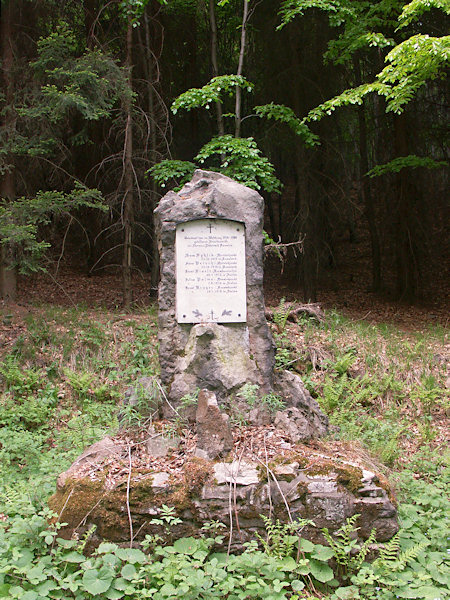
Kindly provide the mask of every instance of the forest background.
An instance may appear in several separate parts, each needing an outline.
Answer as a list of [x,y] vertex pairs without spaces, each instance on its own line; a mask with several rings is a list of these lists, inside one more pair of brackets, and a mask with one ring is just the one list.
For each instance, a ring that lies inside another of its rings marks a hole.
[[300,244],[289,248],[288,272],[292,286],[307,300],[316,300],[319,289],[363,288],[405,300],[442,299],[447,291],[445,267],[449,249],[445,217],[448,150],[446,127],[446,68],[449,52],[448,5],[440,0],[397,1],[297,0],[256,2],[225,0],[220,2],[124,0],[105,2],[98,0],[2,0],[1,29],[2,62],[0,183],[1,294],[4,299],[16,298],[17,274],[69,265],[91,276],[117,269],[121,272],[124,305],[132,303],[134,271],[152,274],[150,288],[156,290],[158,265],[151,214],[165,190],[187,181],[196,166],[221,171],[260,190],[267,204],[266,231],[272,240]]

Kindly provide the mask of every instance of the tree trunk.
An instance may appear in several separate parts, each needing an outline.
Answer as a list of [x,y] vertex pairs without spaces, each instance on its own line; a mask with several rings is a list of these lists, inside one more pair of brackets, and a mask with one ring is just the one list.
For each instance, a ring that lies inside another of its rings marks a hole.
[[[4,118],[3,123],[6,141],[12,136],[15,128],[16,118],[14,110],[13,51],[12,45],[14,38],[13,10],[14,0],[7,0],[2,6],[0,27],[3,85],[5,96]],[[14,250],[11,246],[1,244],[0,251],[0,297],[6,302],[15,302],[17,294],[17,271],[12,266],[14,259]],[[13,157],[7,154],[5,161],[7,168],[0,178],[0,201],[14,200],[16,195]]]
[[[155,66],[157,66],[157,61],[156,54],[151,51],[151,40],[148,14],[146,10],[144,17],[146,57],[144,68],[146,73],[148,94],[148,110],[150,125],[150,161],[152,166],[158,162],[157,151],[157,116],[155,106],[155,78]],[[157,290],[159,281],[159,255],[153,216],[152,225],[151,256],[151,269],[150,296],[154,298],[157,294]],[[157,202],[157,185],[152,177],[151,184],[151,206],[152,214]]]
[[[122,216],[124,236],[123,249],[122,275],[123,287],[123,304],[126,309],[131,305],[132,299],[132,283],[131,279],[132,265],[132,238],[134,218],[134,178],[132,158],[133,154],[133,132],[132,109],[132,101],[128,98],[126,106],[126,121],[125,136],[123,158],[124,172],[123,176],[124,184],[124,191]],[[129,16],[126,37],[126,65],[128,69],[130,90],[132,90],[132,44],[133,28],[131,19]]]
[[[417,296],[419,275],[419,260],[417,244],[414,228],[414,218],[416,207],[415,191],[410,181],[410,171],[404,167],[396,175],[396,184],[395,188],[396,202],[394,214],[396,280],[396,292],[399,299],[410,302]],[[406,113],[394,116],[395,148],[396,157],[406,156],[410,153],[407,136],[408,126]]]
[[[244,0],[243,9],[243,14],[241,28],[241,32],[240,49],[237,73],[238,76],[241,76],[243,72],[243,67],[246,48],[246,37],[248,14],[249,4],[249,0]],[[235,116],[235,137],[239,138],[241,134],[241,126],[242,90],[240,86],[237,86],[236,91]]]
[[[366,109],[367,104],[365,100],[358,112],[359,140],[359,177],[362,200],[365,207],[365,216],[367,220],[371,246],[372,268],[372,291],[376,292],[380,291],[381,285],[381,250],[378,230],[376,222],[376,216],[375,205],[371,188],[370,181],[367,175],[369,169],[367,136]],[[356,85],[362,84],[361,68],[359,59],[354,57],[353,62],[356,78]]]
[[[209,16],[211,35],[211,58],[213,77],[217,77],[219,74],[217,55],[217,45],[218,41],[217,30],[217,26],[215,12],[215,4],[214,0],[209,0]],[[216,111],[218,131],[219,135],[223,136],[225,132],[223,118],[222,105],[220,101],[216,101]]]
[[95,47],[95,36],[94,34],[97,15],[97,0],[83,0],[84,16],[84,20],[86,39],[86,44],[88,49],[91,50]]

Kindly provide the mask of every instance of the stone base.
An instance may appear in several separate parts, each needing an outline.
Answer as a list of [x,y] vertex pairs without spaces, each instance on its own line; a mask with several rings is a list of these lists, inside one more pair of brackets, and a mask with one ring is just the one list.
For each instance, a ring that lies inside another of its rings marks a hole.
[[[60,520],[69,524],[59,532],[64,537],[70,537],[75,533],[81,534],[95,524],[96,530],[93,544],[105,540],[127,543],[130,539],[130,526],[128,508],[132,518],[134,539],[138,540],[151,533],[161,534],[160,528],[149,521],[157,515],[162,503],[174,507],[182,523],[171,528],[172,540],[187,535],[195,535],[206,521],[218,520],[230,528],[230,514],[233,514],[232,548],[239,548],[245,542],[255,538],[255,532],[264,533],[264,524],[260,515],[276,517],[285,522],[289,520],[287,505],[292,519],[304,518],[312,520],[316,525],[303,529],[302,536],[315,542],[324,542],[320,528],[327,527],[331,532],[339,529],[351,515],[360,514],[358,535],[364,540],[375,528],[377,541],[387,541],[398,531],[396,508],[387,483],[382,476],[358,462],[342,458],[344,450],[340,447],[338,457],[300,445],[267,464],[247,457],[229,462],[217,462],[187,456],[182,467],[171,468],[169,458],[164,469],[161,462],[154,458],[154,467],[133,467],[129,487],[129,507],[127,503],[128,472],[125,448],[121,470],[117,468],[117,444],[110,464],[78,461],[59,480],[58,490],[50,500],[50,507],[60,515]],[[91,459],[95,454],[84,453]]]

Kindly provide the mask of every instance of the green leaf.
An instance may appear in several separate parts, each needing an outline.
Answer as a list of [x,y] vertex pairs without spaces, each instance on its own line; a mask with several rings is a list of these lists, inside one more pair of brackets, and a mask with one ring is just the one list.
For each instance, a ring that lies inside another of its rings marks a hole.
[[[39,585],[38,587],[37,585],[36,591],[39,592],[39,595],[44,597],[48,595],[48,592],[57,589],[58,587],[56,583],[52,581],[47,580]],[[0,598],[1,596],[1,588],[0,590]]]
[[122,592],[115,589],[110,589],[105,593],[105,597],[109,600],[119,600],[123,598],[123,594]]
[[366,174],[370,177],[374,177],[389,173],[397,173],[404,168],[425,168],[434,169],[448,166],[447,161],[436,161],[428,157],[421,157],[414,155],[409,155],[402,157],[398,157],[387,163],[381,165],[377,165]]
[[357,600],[361,598],[357,587],[352,585],[353,586],[340,587],[334,592],[334,596],[340,599],[345,600]]
[[39,595],[37,592],[33,591],[29,590],[31,591],[26,591],[21,598],[21,600],[38,600],[39,596]]
[[115,552],[118,548],[117,544],[106,542],[102,542],[98,547],[96,550],[96,554],[102,554],[111,553]]
[[123,591],[124,590],[129,586],[129,582],[123,578],[122,577],[118,577],[120,578],[115,579],[114,584],[114,588],[117,590]]
[[199,542],[198,540],[192,537],[188,537],[184,538],[180,538],[174,542],[173,546],[178,553],[192,555],[197,551]]
[[135,566],[132,564],[127,564],[122,568],[121,573],[122,577],[127,580],[131,580],[135,577],[137,572]]
[[297,117],[292,109],[284,105],[276,104],[272,103],[255,107],[255,111],[258,116],[262,118],[272,119],[287,124],[290,129],[297,135],[302,138],[306,145],[311,147],[320,144],[318,136],[312,133],[307,125]]
[[78,552],[74,551],[71,552],[63,555],[61,558],[63,561],[71,563],[81,563],[85,561],[86,561],[86,557],[82,554]]
[[327,561],[332,558],[333,558],[334,554],[333,550],[330,547],[319,544],[316,544],[312,553],[311,554],[311,558],[313,558],[322,561]]
[[300,591],[305,587],[305,583],[299,580],[294,580],[291,582],[291,586],[294,591]]
[[304,552],[309,552],[307,553],[313,552],[315,548],[315,544],[308,540],[302,537],[299,541],[299,549]]
[[135,564],[142,564],[147,562],[147,558],[145,554],[141,550],[132,548],[120,548],[116,551],[116,555],[123,561]]
[[173,103],[171,107],[172,111],[175,115],[180,108],[188,111],[194,108],[204,107],[208,109],[212,102],[222,102],[222,95],[231,95],[239,87],[248,91],[253,90],[253,84],[249,82],[243,77],[239,75],[221,75],[210,80],[206,85],[201,88],[191,88],[179,96]]
[[444,598],[443,594],[446,592],[441,588],[437,588],[433,586],[421,586],[415,589],[408,589],[404,591],[396,591],[397,597],[402,598],[409,599],[432,600],[436,600],[440,598]]
[[95,569],[89,569],[84,573],[82,581],[85,588],[90,594],[95,595],[101,594],[106,592],[109,588],[113,579],[113,573],[108,569],[103,568],[99,570]]
[[332,569],[325,563],[315,560],[311,560],[310,563],[311,573],[316,579],[322,583],[326,583],[334,578],[334,574]]
[[195,158],[198,163],[202,164],[207,161],[212,163],[211,169],[222,173],[251,188],[258,190],[262,187],[268,192],[281,192],[282,183],[276,178],[274,166],[262,155],[253,138],[236,138],[230,135],[217,136],[203,146]]
[[297,568],[297,564],[295,560],[291,557],[285,557],[281,559],[280,559],[277,564],[277,568],[283,571],[289,572],[291,571],[295,571]]
[[172,160],[163,160],[155,165],[145,173],[146,175],[151,176],[163,189],[171,179],[175,180],[178,184],[178,188],[191,179],[196,167],[194,163],[188,161]]

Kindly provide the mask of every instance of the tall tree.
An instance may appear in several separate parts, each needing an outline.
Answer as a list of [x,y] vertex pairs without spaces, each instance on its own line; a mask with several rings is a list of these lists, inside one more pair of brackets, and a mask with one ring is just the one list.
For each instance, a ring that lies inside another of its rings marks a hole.
[[[0,202],[6,203],[15,199],[16,194],[14,158],[9,150],[10,142],[14,135],[16,117],[14,106],[14,78],[13,74],[14,54],[13,46],[15,38],[14,22],[15,22],[17,2],[13,0],[5,0],[1,2],[0,31],[2,79],[4,94],[4,102],[2,108],[2,126],[4,155],[0,171]],[[14,264],[14,249],[12,244],[2,244],[0,238],[0,298],[7,302],[15,301],[17,290],[17,274]]]

